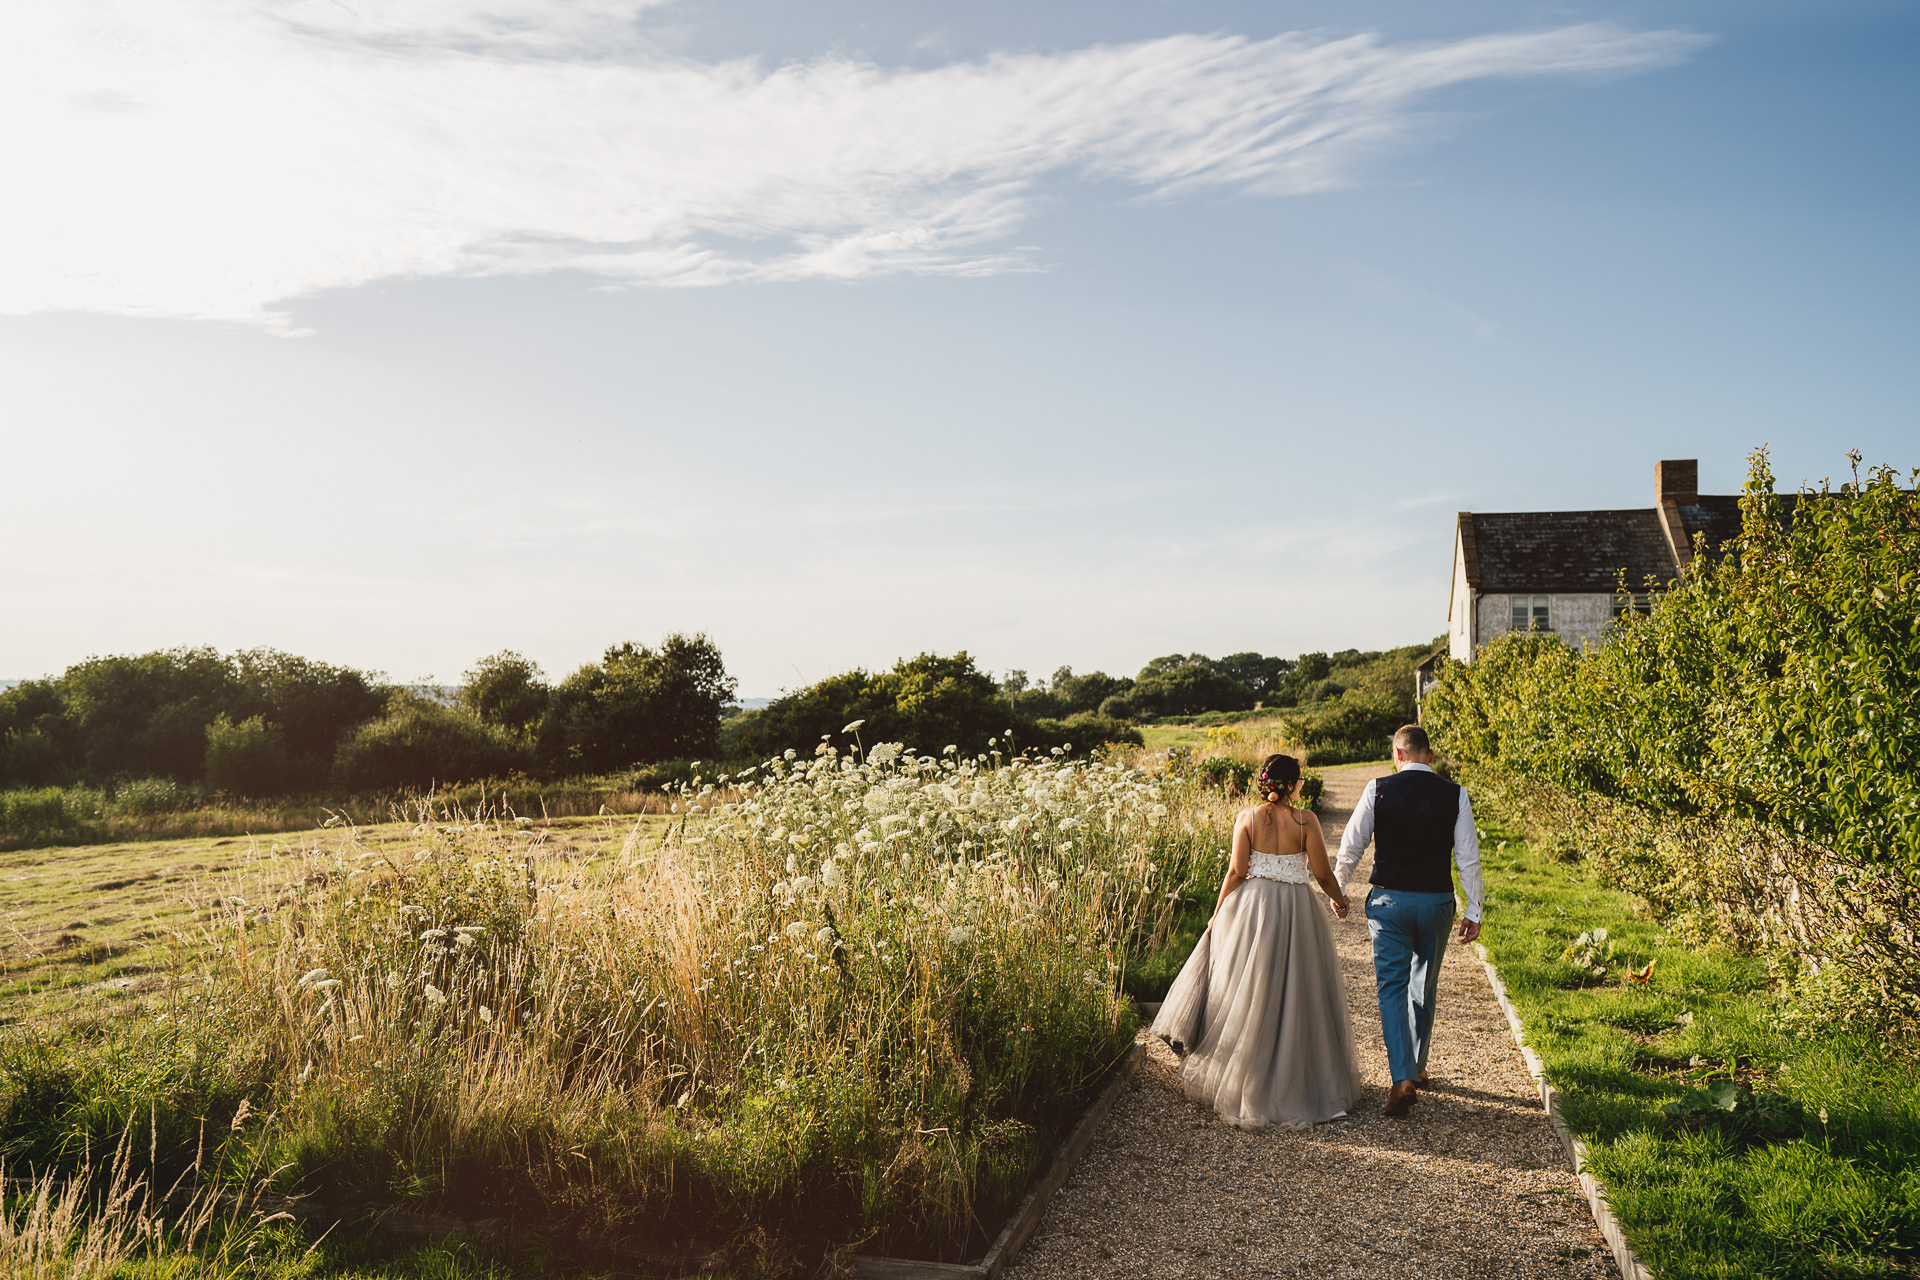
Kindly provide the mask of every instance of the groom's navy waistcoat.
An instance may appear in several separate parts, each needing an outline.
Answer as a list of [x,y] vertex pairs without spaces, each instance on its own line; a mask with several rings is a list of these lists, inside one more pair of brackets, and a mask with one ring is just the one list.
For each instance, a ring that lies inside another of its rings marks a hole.
[[1451,866],[1455,826],[1459,814],[1461,788],[1425,770],[1408,770],[1375,780],[1373,885],[1408,892],[1452,893]]

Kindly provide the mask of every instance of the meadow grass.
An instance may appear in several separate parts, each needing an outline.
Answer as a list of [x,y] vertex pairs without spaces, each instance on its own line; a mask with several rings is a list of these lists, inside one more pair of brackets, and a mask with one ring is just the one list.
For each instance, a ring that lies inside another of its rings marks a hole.
[[[645,1248],[718,1247],[743,1274],[802,1272],[851,1247],[955,1257],[977,1252],[1060,1135],[1130,1046],[1137,1025],[1121,977],[1130,958],[1167,948],[1175,918],[1217,881],[1226,843],[1223,800],[1116,763],[911,756],[885,744],[865,756],[785,760],[680,792],[666,818],[595,819],[588,839],[553,826],[442,812],[403,830],[339,828],[302,843],[254,844],[219,871],[199,870],[174,919],[151,927],[178,940],[141,1019],[74,1017],[0,1038],[1,1140],[55,1168],[144,1114],[157,1178],[190,1158],[194,1127],[237,1134],[279,1191],[303,1194],[348,1215],[401,1205],[506,1219],[558,1239]],[[21,990],[15,1003],[47,1000],[46,987]]]
[[662,789],[638,789],[633,774],[540,781],[521,779],[470,782],[436,789],[426,796],[401,792],[247,798],[215,793],[198,786],[181,787],[167,779],[134,779],[108,787],[75,786],[0,790],[0,851],[223,837],[265,836],[310,831],[331,823],[376,827],[424,803],[478,817],[527,817],[538,819],[670,812],[674,801]]
[[[1556,1088],[1570,1129],[1590,1143],[1590,1168],[1603,1182],[1636,1250],[1660,1280],[1718,1277],[1879,1277],[1912,1275],[1920,1250],[1920,1064],[1894,1056],[1884,1046],[1799,1025],[1773,993],[1764,965],[1752,956],[1689,944],[1673,936],[1632,900],[1529,845],[1513,827],[1484,820],[1482,849],[1490,903],[1482,944],[1497,967]],[[1733,1081],[1761,1097],[1777,1094],[1781,1128],[1765,1136],[1743,1128],[1735,1113],[1705,1108],[1690,1121],[1672,1119],[1661,1110],[1721,1081]]]
[[[310,871],[310,863],[350,844],[362,849],[409,848],[417,839],[418,820],[355,827],[345,824],[257,836],[116,842],[84,847],[54,846],[0,852],[0,1025],[60,1025],[79,1019],[111,1023],[162,1010],[179,975],[198,958],[205,927],[233,897],[277,898]],[[587,862],[631,838],[635,817],[543,818],[526,825],[538,837],[543,857]],[[672,817],[662,814],[640,818],[643,830],[663,829]]]

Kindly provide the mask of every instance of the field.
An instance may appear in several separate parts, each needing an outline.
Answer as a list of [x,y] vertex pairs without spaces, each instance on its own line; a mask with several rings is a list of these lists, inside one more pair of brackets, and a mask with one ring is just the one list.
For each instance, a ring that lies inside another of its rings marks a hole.
[[[404,849],[419,838],[419,823],[391,822],[372,826],[320,828],[266,835],[123,842],[80,847],[30,849],[0,853],[0,1026],[61,1024],[77,1016],[118,1021],[162,1008],[174,983],[231,901],[285,893],[332,851]],[[528,825],[542,858],[589,868],[627,841],[638,821],[642,834],[663,828],[668,816],[559,818]]]
[[[550,821],[475,820],[445,811],[419,823],[7,854],[0,867],[9,934],[0,999],[0,1136],[11,1163],[100,1178],[116,1145],[132,1177],[285,1196],[349,1221],[401,1209],[511,1223],[516,1276],[594,1267],[610,1253],[712,1253],[741,1274],[802,1274],[851,1247],[943,1258],[975,1253],[1057,1138],[1130,1045],[1136,1026],[1124,975],[1166,947],[1177,920],[1218,881],[1226,801],[1216,792],[1119,764],[900,757],[883,745],[864,759],[831,754],[680,792],[672,813]],[[284,1223],[266,1251],[305,1247]]]

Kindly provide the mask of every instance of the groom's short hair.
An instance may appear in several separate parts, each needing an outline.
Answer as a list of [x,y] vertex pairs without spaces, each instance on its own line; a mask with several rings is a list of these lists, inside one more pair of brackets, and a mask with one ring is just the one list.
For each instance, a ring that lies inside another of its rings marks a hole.
[[1394,749],[1410,755],[1430,754],[1432,750],[1430,740],[1425,730],[1420,725],[1405,725],[1396,731],[1391,742]]

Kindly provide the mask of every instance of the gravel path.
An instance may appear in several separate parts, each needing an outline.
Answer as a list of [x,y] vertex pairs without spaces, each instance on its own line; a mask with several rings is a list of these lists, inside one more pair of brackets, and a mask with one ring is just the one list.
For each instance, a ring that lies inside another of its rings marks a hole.
[[[1437,1083],[1404,1120],[1380,1114],[1388,1086],[1366,927],[1359,906],[1370,863],[1356,877],[1354,918],[1333,925],[1367,1088],[1352,1119],[1305,1132],[1242,1132],[1183,1099],[1175,1057],[1159,1041],[1008,1274],[1013,1280],[1090,1277],[1569,1277],[1602,1280],[1617,1273],[1565,1157],[1553,1134],[1479,964],[1467,949],[1451,946],[1442,971],[1440,1004],[1429,1068]],[[1323,814],[1330,852],[1367,779],[1389,771],[1387,765],[1328,769]]]

